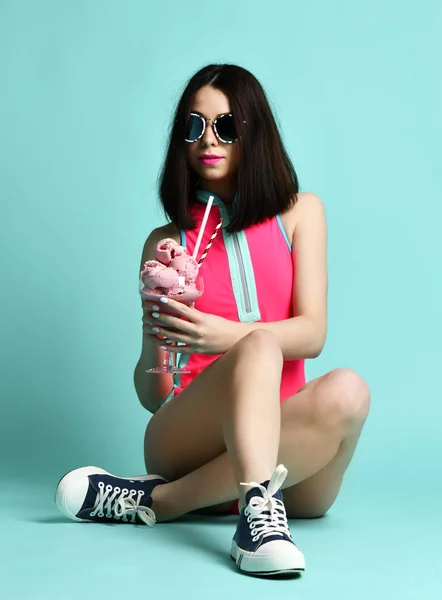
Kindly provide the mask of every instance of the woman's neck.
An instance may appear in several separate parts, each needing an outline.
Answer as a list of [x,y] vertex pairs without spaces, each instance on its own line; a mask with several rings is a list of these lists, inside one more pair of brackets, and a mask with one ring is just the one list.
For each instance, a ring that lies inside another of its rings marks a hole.
[[231,204],[233,202],[235,194],[237,190],[237,186],[235,181],[215,180],[209,180],[201,179],[198,185],[199,189],[204,189],[212,192],[221,199],[223,203],[227,204]]

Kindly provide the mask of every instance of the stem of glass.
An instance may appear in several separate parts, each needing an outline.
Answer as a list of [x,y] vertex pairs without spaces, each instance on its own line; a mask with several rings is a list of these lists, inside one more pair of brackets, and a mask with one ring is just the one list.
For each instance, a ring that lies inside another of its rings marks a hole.
[[[171,367],[176,367],[176,353],[174,352],[168,352],[169,357],[168,364]],[[172,341],[171,346],[175,346],[177,342],[173,341]]]

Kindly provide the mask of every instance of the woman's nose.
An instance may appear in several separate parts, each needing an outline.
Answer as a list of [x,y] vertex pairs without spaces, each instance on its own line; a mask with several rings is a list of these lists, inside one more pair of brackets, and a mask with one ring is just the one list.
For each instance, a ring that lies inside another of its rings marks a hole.
[[207,121],[205,131],[202,139],[207,143],[212,143],[217,141],[217,139],[213,129],[213,125],[212,121]]

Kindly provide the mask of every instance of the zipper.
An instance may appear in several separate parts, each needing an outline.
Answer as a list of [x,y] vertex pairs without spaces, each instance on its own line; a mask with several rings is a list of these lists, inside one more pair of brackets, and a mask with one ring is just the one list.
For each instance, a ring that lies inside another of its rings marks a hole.
[[[229,234],[225,233],[224,240],[230,269],[232,285],[238,312],[239,320],[243,322],[255,322],[261,319],[254,276],[253,265],[251,259],[246,235],[244,231]],[[220,213],[225,221],[224,227],[230,222],[233,210],[232,206],[228,205],[219,207]]]
[[238,240],[236,232],[232,237],[234,245],[239,268],[240,277],[245,307],[245,312],[250,314],[251,310],[250,294],[247,283],[244,265]]

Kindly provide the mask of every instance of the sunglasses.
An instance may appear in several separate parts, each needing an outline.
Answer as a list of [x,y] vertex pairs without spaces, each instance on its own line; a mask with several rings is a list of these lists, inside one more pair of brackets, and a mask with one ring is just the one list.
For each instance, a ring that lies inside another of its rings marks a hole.
[[203,137],[207,123],[211,121],[215,135],[221,142],[228,143],[232,143],[238,140],[235,122],[233,115],[230,113],[220,115],[214,120],[205,118],[199,114],[195,113],[191,113],[187,123],[185,142],[195,142]]

